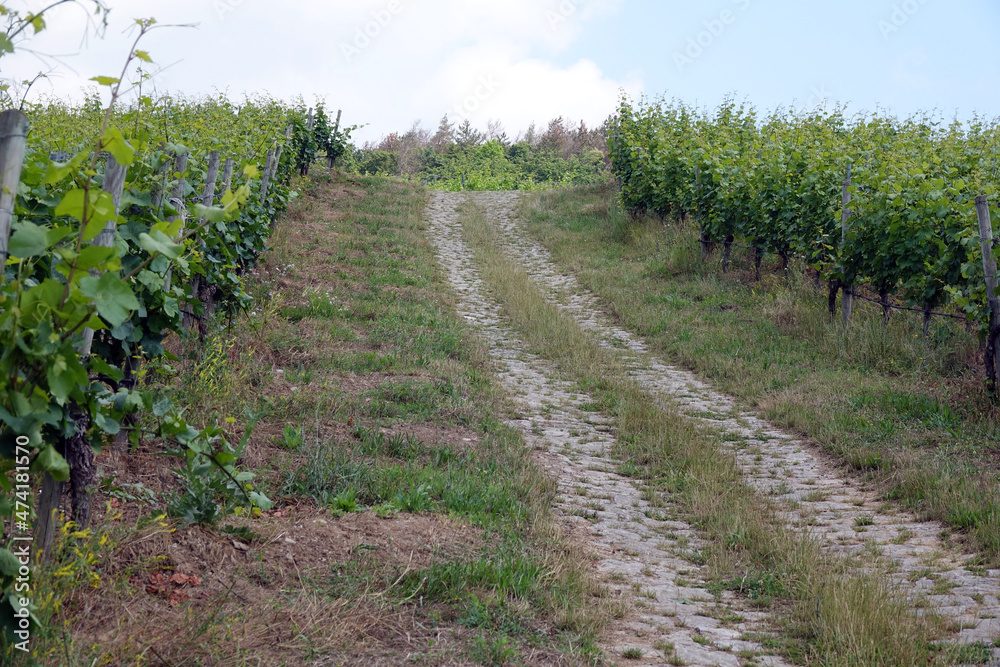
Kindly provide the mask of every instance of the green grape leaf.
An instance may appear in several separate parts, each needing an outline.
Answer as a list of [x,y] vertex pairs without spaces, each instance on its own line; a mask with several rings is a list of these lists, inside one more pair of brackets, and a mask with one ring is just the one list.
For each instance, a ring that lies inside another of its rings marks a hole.
[[63,456],[56,451],[54,447],[50,445],[43,448],[39,453],[34,462],[36,469],[40,469],[49,472],[52,477],[55,481],[62,482],[68,481],[70,471],[68,463]]
[[91,370],[95,373],[109,377],[115,382],[119,382],[124,378],[124,374],[119,368],[112,366],[98,356],[94,355],[89,358],[88,362]]
[[49,246],[48,238],[46,229],[32,223],[24,222],[9,240],[8,252],[11,256],[24,259],[43,254]]
[[76,169],[87,159],[87,152],[80,152],[64,163],[53,162],[48,166],[43,180],[43,184],[50,185],[57,183],[62,180]]
[[173,242],[166,234],[154,228],[149,234],[145,233],[139,235],[139,243],[145,250],[151,253],[158,253],[170,259],[175,259],[179,258],[183,250],[184,246]]
[[114,77],[102,76],[95,76],[89,80],[95,82],[102,86],[113,86],[119,83],[120,79]]
[[86,296],[92,299],[99,314],[113,327],[119,327],[135,311],[139,309],[139,303],[130,287],[114,273],[106,273],[99,278],[88,276],[80,280],[80,290]]
[[88,383],[87,373],[75,355],[71,356],[56,354],[50,360],[46,375],[50,391],[59,404],[63,406],[78,387],[85,387]]
[[128,166],[132,164],[134,160],[135,149],[124,139],[121,131],[117,128],[113,127],[109,127],[106,131],[105,136],[102,141],[103,148],[111,154],[119,165]]
[[193,208],[194,214],[196,218],[206,220],[213,223],[224,222],[227,216],[227,209],[220,207],[207,207],[201,204],[195,204]]
[[5,548],[0,548],[0,574],[6,577],[16,577],[19,573],[21,564],[11,551]]
[[109,435],[115,435],[120,432],[121,428],[120,424],[114,420],[107,417],[101,413],[94,414],[94,422],[103,432]]

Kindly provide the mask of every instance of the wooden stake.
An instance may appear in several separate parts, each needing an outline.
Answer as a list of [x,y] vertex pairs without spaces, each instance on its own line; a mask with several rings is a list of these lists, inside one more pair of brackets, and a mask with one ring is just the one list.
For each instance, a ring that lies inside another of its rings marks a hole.
[[189,159],[189,152],[175,156],[173,168],[174,173],[177,174],[177,180],[171,194],[170,203],[177,209],[178,214],[170,217],[169,220],[174,221],[184,215],[184,198],[186,187],[186,180],[185,176]]
[[[102,189],[112,195],[115,212],[115,218],[107,222],[105,227],[93,241],[91,245],[109,248],[113,247],[118,213],[120,208],[127,172],[127,168],[119,164],[111,155],[107,157]],[[90,356],[94,334],[94,330],[88,327],[83,330],[83,342],[80,348],[81,358]],[[91,270],[91,275],[100,276],[97,272]]]
[[[201,200],[203,206],[210,207],[214,203],[216,186],[220,161],[220,151],[212,151],[209,156],[206,174],[206,181]],[[191,290],[193,299],[200,300],[201,282],[200,276],[196,275],[192,277]],[[183,317],[183,325],[186,330],[195,324],[194,316],[184,312]],[[200,247],[205,248],[205,240],[199,237],[199,241]]]
[[[313,110],[311,107],[308,111],[307,122],[307,131],[310,136],[312,136],[314,128],[314,117]],[[309,172],[311,164],[308,162],[301,166],[300,176],[307,176]]]
[[275,155],[275,149],[271,148],[268,152],[264,169],[261,177],[260,194],[261,203],[263,204],[266,199],[267,192],[269,188],[270,176],[272,165]]
[[[849,207],[852,200],[850,189],[852,183],[851,174],[851,166],[849,165],[847,171],[847,175],[843,182],[842,203],[842,249],[846,244],[846,239],[849,228],[849,221],[853,213]],[[843,284],[843,325],[845,329],[849,326],[852,317],[853,301],[853,285]]]
[[18,110],[8,110],[0,114],[0,280],[2,280],[2,269],[8,258],[9,239],[15,199],[25,154],[28,123],[26,116]]
[[[179,176],[171,194],[170,202],[178,212],[174,215],[168,218],[169,221],[174,221],[185,216],[184,203],[184,195],[186,187],[186,181],[184,174],[186,173],[189,156],[188,152],[180,155],[176,155],[173,164],[173,172]],[[165,278],[164,292],[169,292],[172,285],[172,268],[167,271]]]
[[276,177],[280,166],[280,161],[285,147],[293,137],[293,125],[289,123],[284,136],[285,142],[278,145],[275,155],[275,159],[272,164],[270,176],[269,180],[273,181]]
[[[154,214],[160,215],[162,202],[163,198],[163,194],[166,188],[166,177],[170,164],[169,160],[165,160],[155,172],[155,178],[151,192],[151,200]],[[161,145],[160,150],[164,149]]]
[[43,477],[37,512],[37,518],[33,536],[33,555],[36,562],[48,562],[48,551],[54,539],[55,523],[55,518],[63,493],[64,483],[55,481],[47,471]]
[[996,296],[997,282],[997,266],[993,254],[993,235],[991,217],[988,200],[985,196],[978,196],[975,200],[980,236],[988,304],[990,312],[989,331],[986,342],[985,363],[989,391],[997,398],[997,389],[1000,382],[1000,370],[997,363],[1000,358],[1000,300]]
[[213,205],[215,197],[216,187],[220,163],[220,151],[211,151],[207,168],[205,188],[204,189],[201,202],[204,206],[209,207]]
[[[332,134],[332,138],[337,138],[339,134],[339,129],[341,120],[341,116],[342,110],[338,110],[336,119]],[[332,170],[337,156],[328,154],[327,157],[328,168]]]
[[224,193],[230,190],[232,186],[232,180],[234,168],[234,160],[231,158],[227,158],[223,168],[223,184],[221,190]]
[[699,236],[701,247],[701,258],[703,262],[705,261],[708,253],[707,241],[705,237],[702,222],[702,217],[700,203],[700,192],[702,188],[700,178],[701,172],[700,168],[695,167],[696,187],[696,191],[698,195],[696,199],[697,215],[699,231]]

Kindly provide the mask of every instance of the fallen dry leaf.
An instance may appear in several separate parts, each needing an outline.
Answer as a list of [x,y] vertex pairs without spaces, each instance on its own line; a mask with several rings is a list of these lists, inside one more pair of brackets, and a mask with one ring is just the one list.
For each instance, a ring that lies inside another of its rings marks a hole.
[[168,604],[171,606],[176,606],[182,602],[187,601],[188,597],[187,593],[181,590],[174,590],[170,595],[168,599]]
[[195,575],[189,575],[180,573],[176,573],[170,577],[169,582],[180,586],[189,585],[193,587],[201,585],[201,579]]

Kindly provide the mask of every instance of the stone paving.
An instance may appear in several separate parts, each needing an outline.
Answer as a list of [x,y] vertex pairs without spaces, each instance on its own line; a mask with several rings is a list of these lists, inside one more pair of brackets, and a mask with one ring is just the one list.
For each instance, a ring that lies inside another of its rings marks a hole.
[[502,369],[501,378],[521,412],[511,423],[522,431],[527,442],[535,447],[540,464],[558,480],[559,494],[555,510],[572,533],[584,533],[597,561],[597,569],[613,595],[622,599],[624,613],[603,642],[606,652],[629,665],[683,664],[727,667],[748,664],[782,667],[787,664],[747,637],[770,634],[772,625],[767,613],[747,608],[746,603],[727,592],[711,596],[697,556],[703,542],[686,522],[674,518],[669,502],[652,507],[644,498],[641,484],[617,472],[618,463],[607,453],[615,442],[609,422],[601,415],[583,410],[593,399],[578,392],[545,361],[527,353],[516,334],[508,328],[496,303],[489,298],[472,260],[473,253],[463,241],[456,206],[463,201],[464,194],[436,193],[429,209],[430,235],[459,301],[459,312],[488,343],[491,354]]
[[[881,555],[885,568],[919,613],[931,610],[953,621],[958,630],[954,639],[960,642],[994,644],[1000,637],[1000,570],[983,571],[969,564],[975,556],[963,553],[940,539],[944,525],[917,520],[912,514],[882,500],[859,480],[849,477],[832,465],[819,448],[771,425],[752,412],[739,408],[732,398],[719,393],[687,371],[668,366],[648,353],[644,344],[632,334],[612,325],[603,314],[598,298],[582,289],[571,275],[562,274],[545,249],[534,242],[518,224],[514,212],[518,193],[469,193],[488,212],[504,235],[510,257],[521,263],[547,296],[583,326],[596,332],[605,347],[619,352],[634,378],[687,415],[721,434],[738,459],[747,481],[768,496],[779,501],[789,526],[807,533],[828,551],[848,555]],[[993,649],[994,659],[1000,659],[1000,649]]]

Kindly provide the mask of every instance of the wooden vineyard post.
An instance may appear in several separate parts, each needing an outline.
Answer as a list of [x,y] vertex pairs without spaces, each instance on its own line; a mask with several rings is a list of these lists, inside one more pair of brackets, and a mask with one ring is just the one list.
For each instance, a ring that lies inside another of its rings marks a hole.
[[989,332],[987,337],[985,355],[985,364],[988,388],[993,397],[997,401],[997,391],[1000,380],[1000,371],[997,364],[1000,353],[1000,299],[996,296],[997,282],[997,268],[992,249],[993,243],[993,237],[991,217],[988,200],[985,196],[978,196],[975,201],[978,220],[988,303],[990,312],[989,321]]
[[[849,207],[852,200],[850,189],[852,183],[851,174],[851,166],[849,165],[847,171],[847,175],[843,182],[842,201],[842,248],[846,246],[847,235],[849,228],[849,221],[852,215],[852,211]],[[845,283],[842,287],[843,291],[843,325],[845,329],[849,326],[852,317],[853,301],[853,285]]]
[[[201,291],[201,297],[205,307],[205,314],[200,331],[200,334],[203,340],[207,334],[207,321],[215,312],[215,299],[219,289],[217,285],[203,285]],[[234,160],[231,158],[227,158],[223,167],[223,172],[222,185],[219,191],[224,194],[231,191],[234,168]]]
[[[15,199],[25,155],[28,124],[26,116],[18,110],[8,110],[0,114],[0,266],[5,265],[8,258],[9,239]],[[34,553],[36,560],[43,555],[44,551],[41,547],[46,538],[50,545],[54,536],[54,512],[62,496],[63,484],[54,480],[47,471],[43,476],[41,495],[37,512],[38,518],[34,533]],[[44,511],[45,507],[52,508]]]
[[262,204],[265,202],[267,193],[269,188],[271,170],[275,155],[275,149],[271,148],[268,152],[264,169],[261,176],[260,195],[260,199]]
[[291,141],[293,134],[293,125],[289,124],[286,129],[285,136],[284,134],[285,142],[278,146],[275,154],[275,158],[272,164],[269,180],[273,180],[276,178],[284,148]]
[[[162,207],[164,192],[166,188],[167,179],[166,177],[170,164],[169,160],[165,160],[155,171],[155,179],[152,186],[151,193],[151,201],[154,214],[160,216],[162,212]],[[163,150],[162,145],[159,150]]]
[[26,116],[18,110],[8,110],[0,114],[0,267],[4,266],[8,257],[9,238],[14,206],[14,202],[19,182],[26,146],[28,123]]
[[[307,132],[309,137],[312,137],[314,128],[314,117],[313,110],[311,107],[308,111],[307,122]],[[311,163],[308,161],[302,165],[300,173],[301,176],[307,176],[311,167]]]
[[223,168],[223,182],[221,190],[222,193],[228,192],[231,188],[234,169],[234,160],[231,158],[227,158]]
[[[281,144],[269,151],[261,185],[261,204],[265,203],[271,181],[276,177],[279,167],[283,151],[284,144]],[[289,124],[284,135],[286,143],[292,138],[293,129],[293,125]],[[277,220],[272,220],[272,230]]]
[[[187,169],[189,157],[188,152],[174,156],[173,170],[178,179],[172,192],[169,200],[171,204],[178,212],[177,214],[169,217],[168,220],[173,221],[184,217],[184,194],[186,186],[186,180],[184,176]],[[164,292],[169,292],[172,284],[172,269],[169,269],[165,277]]]
[[[107,157],[102,189],[111,195],[115,210],[115,219],[109,220],[103,229],[93,241],[91,245],[109,248],[114,245],[114,236],[117,224],[117,215],[120,208],[127,172],[127,168],[119,164],[111,155]],[[94,334],[94,330],[88,327],[83,330],[83,343],[80,349],[81,358],[90,356]]]
[[729,235],[725,240],[724,244],[723,267],[723,274],[728,274],[732,246],[734,242],[734,235]]
[[[216,150],[210,153],[207,168],[205,186],[200,203],[208,208],[213,205],[220,160],[220,152]],[[192,280],[191,289],[193,299],[204,301],[201,297],[202,284],[200,276],[195,275]],[[195,317],[192,313],[184,312],[183,318],[185,330],[195,325]],[[205,247],[204,239],[199,237],[199,244],[201,248]],[[200,220],[198,225],[203,224],[206,220]]]
[[[336,139],[339,134],[339,130],[341,119],[342,110],[338,110],[337,115],[332,134],[332,137]],[[330,170],[332,170],[337,157],[336,155],[332,155],[328,153],[327,158],[327,165]]]
[[205,188],[203,193],[201,202],[203,206],[211,207],[214,201],[220,163],[220,151],[211,151],[207,168]]
[[706,260],[708,249],[703,227],[700,203],[700,193],[702,188],[701,183],[701,169],[696,167],[695,169],[696,191],[698,194],[696,198],[697,206],[697,215],[702,263]]

